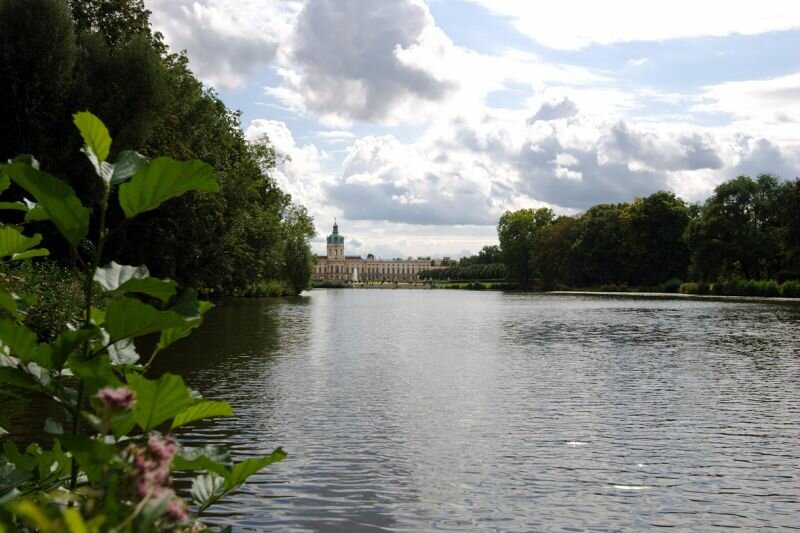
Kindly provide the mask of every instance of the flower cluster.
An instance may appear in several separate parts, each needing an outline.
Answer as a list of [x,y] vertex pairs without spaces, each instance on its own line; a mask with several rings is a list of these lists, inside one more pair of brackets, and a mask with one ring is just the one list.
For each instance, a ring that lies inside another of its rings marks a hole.
[[135,399],[136,393],[127,387],[112,388],[110,387],[106,387],[99,390],[96,396],[102,405],[114,411],[124,410],[131,407]]
[[134,445],[129,446],[128,454],[132,459],[132,463],[134,470],[134,483],[139,499],[149,498],[167,501],[165,517],[172,522],[186,522],[189,518],[188,510],[184,501],[176,496],[170,485],[171,479],[169,474],[172,459],[180,448],[172,436],[168,435],[166,437],[156,436],[151,436],[144,448]]

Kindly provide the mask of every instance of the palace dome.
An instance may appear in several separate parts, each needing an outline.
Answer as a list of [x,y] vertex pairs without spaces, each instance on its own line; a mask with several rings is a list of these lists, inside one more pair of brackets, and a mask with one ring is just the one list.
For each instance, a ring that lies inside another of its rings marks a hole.
[[337,244],[344,245],[344,237],[338,233],[338,224],[335,222],[333,226],[333,233],[327,237],[327,244]]

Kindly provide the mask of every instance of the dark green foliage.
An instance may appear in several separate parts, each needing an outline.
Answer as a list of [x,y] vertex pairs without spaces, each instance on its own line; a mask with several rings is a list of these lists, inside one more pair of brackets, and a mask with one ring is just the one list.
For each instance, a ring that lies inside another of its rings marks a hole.
[[40,341],[51,341],[67,327],[79,324],[83,309],[84,294],[80,283],[72,271],[51,261],[33,263],[27,262],[13,263],[0,267],[0,285],[10,292],[20,295],[28,295],[32,300],[25,317],[24,324],[35,333]]
[[800,298],[800,281],[796,280],[789,280],[781,284],[780,288],[781,296],[791,298]]
[[537,238],[540,231],[551,223],[555,217],[553,211],[547,208],[539,209],[522,209],[514,212],[508,211],[501,216],[497,228],[503,260],[507,268],[509,277],[518,281],[524,285],[530,284],[535,275],[535,266],[530,262],[537,244]]
[[507,270],[505,265],[501,263],[495,263],[491,264],[474,264],[466,266],[452,266],[444,269],[428,270],[422,271],[418,274],[419,279],[446,280],[494,280],[505,279],[507,274]]
[[[249,145],[239,125],[239,114],[228,109],[220,99],[190,72],[186,55],[169,53],[160,36],[150,30],[149,13],[142,0],[0,0],[0,118],[0,161],[5,161],[21,153],[43,154],[42,165],[59,178],[70,176],[70,185],[93,211],[103,200],[104,188],[94,177],[91,166],[79,152],[80,144],[73,133],[71,117],[74,110],[91,109],[104,121],[117,144],[111,147],[111,159],[120,160],[117,146],[131,149],[127,157],[132,162],[137,152],[149,157],[163,154],[178,160],[199,159],[213,166],[220,193],[194,192],[169,200],[163,208],[148,212],[124,224],[125,212],[112,204],[107,219],[118,235],[104,250],[103,263],[115,259],[127,264],[148,264],[156,277],[167,277],[207,293],[246,294],[251,286],[275,280],[289,281],[284,254],[302,248],[302,244],[287,245],[291,198],[282,192],[268,173],[281,159],[266,138]],[[76,259],[48,224],[42,224],[43,242],[55,259],[66,264]],[[18,200],[22,191],[13,189],[7,199]],[[10,221],[19,215],[3,213],[3,220]],[[92,251],[78,248],[85,257]]]
[[661,291],[667,293],[674,293],[679,292],[679,290],[682,285],[681,280],[677,278],[671,278],[665,282],[661,286]]

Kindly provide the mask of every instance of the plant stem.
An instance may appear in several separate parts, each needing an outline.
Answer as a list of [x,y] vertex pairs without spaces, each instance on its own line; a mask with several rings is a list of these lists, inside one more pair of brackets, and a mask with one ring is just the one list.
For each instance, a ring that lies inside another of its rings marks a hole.
[[[107,235],[105,230],[107,208],[110,189],[110,185],[104,182],[104,195],[101,206],[98,234],[98,243],[91,266],[85,273],[85,310],[84,327],[88,328],[91,324],[91,317],[94,283],[94,276],[100,262]],[[80,430],[80,420],[82,405],[84,401],[84,379],[79,379],[78,394],[73,419],[72,435],[77,436]],[[78,469],[77,461],[73,453],[71,464],[70,491],[74,491],[77,485]],[[90,343],[88,339],[83,344],[83,359],[87,360],[90,350]]]

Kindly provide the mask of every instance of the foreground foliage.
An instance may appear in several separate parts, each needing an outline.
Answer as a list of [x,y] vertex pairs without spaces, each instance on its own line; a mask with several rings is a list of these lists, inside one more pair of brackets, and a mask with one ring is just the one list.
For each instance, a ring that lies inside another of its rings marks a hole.
[[[134,152],[120,151],[114,164],[110,163],[111,139],[105,126],[94,115],[80,112],[73,117],[84,141],[83,152],[93,166],[102,195],[95,220],[70,186],[40,169],[36,160],[26,156],[0,166],[0,194],[13,184],[26,193],[21,201],[2,202],[0,208],[17,212],[20,223],[0,225],[0,261],[14,263],[48,255],[49,251],[41,246],[42,234],[22,231],[24,226],[49,222],[54,226],[79,266],[84,310],[78,317],[64,317],[63,328],[55,328],[52,339],[42,343],[25,323],[37,304],[27,295],[0,287],[0,306],[5,317],[0,319],[0,402],[47,401],[60,408],[63,416],[46,420],[44,430],[52,436],[52,445],[31,444],[20,451],[9,438],[15,433],[8,418],[0,418],[0,433],[5,440],[0,460],[0,528],[52,531],[95,531],[202,530],[206,529],[172,488],[170,473],[175,470],[198,471],[190,492],[198,514],[240,487],[253,473],[286,456],[280,448],[267,455],[234,463],[225,449],[213,447],[196,448],[182,447],[170,432],[205,419],[233,414],[228,403],[209,400],[187,387],[180,376],[167,373],[154,380],[144,374],[158,353],[198,328],[211,305],[196,298],[195,290],[179,291],[175,281],[150,276],[147,266],[130,266],[111,262],[101,266],[104,248],[120,234],[120,228],[168,200],[192,191],[215,192],[218,188],[211,166],[198,161],[178,161],[164,157],[149,160]],[[157,338],[151,352],[142,360],[134,341],[148,334]],[[118,207],[124,215],[118,225],[108,227],[108,211]],[[90,227],[96,228],[98,238],[89,242]]]

